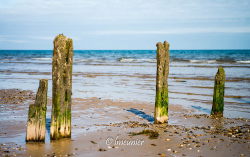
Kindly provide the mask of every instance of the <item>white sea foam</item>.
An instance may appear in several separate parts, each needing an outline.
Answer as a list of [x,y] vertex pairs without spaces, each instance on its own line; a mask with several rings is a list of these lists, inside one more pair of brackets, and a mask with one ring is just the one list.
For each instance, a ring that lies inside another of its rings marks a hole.
[[96,62],[101,63],[105,62],[105,60],[95,59],[76,59],[75,58],[74,63],[83,63]]
[[141,59],[144,60],[146,62],[155,63],[158,61],[155,59]]
[[190,60],[191,63],[216,63],[216,60]]
[[245,60],[247,61],[237,61],[237,63],[249,64],[250,62],[250,60]]
[[76,63],[85,62],[89,62],[93,60],[85,59],[74,59],[74,62]]
[[142,62],[155,63],[156,61],[156,59],[140,59],[126,58],[122,58],[118,60],[120,61],[118,62],[129,63],[144,63]]
[[118,61],[123,62],[133,62],[137,60],[135,59],[127,58],[123,58]]
[[53,59],[51,58],[31,58],[35,60],[47,61],[51,61]]

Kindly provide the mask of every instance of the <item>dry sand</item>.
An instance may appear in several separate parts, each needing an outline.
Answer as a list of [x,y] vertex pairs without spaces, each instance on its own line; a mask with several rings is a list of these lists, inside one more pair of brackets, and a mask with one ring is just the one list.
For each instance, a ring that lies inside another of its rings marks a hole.
[[[80,99],[82,98],[73,99],[72,112],[72,138],[49,142],[49,125],[50,117],[48,114],[46,139],[46,143],[25,143],[25,136],[28,105],[34,100],[34,93],[29,91],[11,90],[0,90],[1,105],[0,116],[1,119],[0,124],[0,152],[1,156],[192,156],[217,156],[249,156],[250,152],[250,123],[248,119],[239,119],[219,118],[211,117],[207,115],[197,115],[191,114],[195,111],[172,104],[169,107],[169,123],[160,125],[153,124],[153,118],[154,104],[150,104],[142,102],[125,102],[109,100],[104,100],[97,98]],[[138,135],[133,135],[144,130],[153,130],[155,134],[149,135],[144,134]],[[49,114],[51,107],[51,101],[49,101],[47,113]]]

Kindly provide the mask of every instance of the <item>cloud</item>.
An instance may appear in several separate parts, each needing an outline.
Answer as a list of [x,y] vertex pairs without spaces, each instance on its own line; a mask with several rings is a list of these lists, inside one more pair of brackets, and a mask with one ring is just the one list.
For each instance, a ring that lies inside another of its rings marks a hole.
[[0,42],[16,43],[27,43],[30,41],[19,39],[18,40],[15,36],[11,35],[0,35]]
[[8,0],[11,2],[0,1],[0,13],[3,15],[25,15],[29,16],[46,15],[44,16],[50,15],[55,17],[60,18],[60,16],[70,16],[71,18],[96,19],[100,20],[103,19],[150,19],[171,19],[204,18],[202,19],[211,18],[229,18],[250,17],[250,4],[249,0],[213,0],[215,1],[207,0],[194,0],[190,1],[182,0],[126,0],[127,1],[121,0],[21,0],[23,1],[15,0]]
[[[32,36],[27,36],[26,38],[37,40],[42,40],[53,41],[55,37],[56,36],[38,36],[34,35]],[[74,41],[76,41],[80,40],[79,37],[74,36],[70,36],[70,38],[74,39]]]
[[27,38],[38,40],[52,40],[55,38],[52,36],[39,36],[33,35],[35,36],[28,36]]
[[28,41],[24,40],[8,39],[4,39],[0,38],[0,42],[4,42],[15,43],[28,43]]
[[93,34],[100,35],[125,35],[123,34],[132,35],[151,35],[149,34],[156,35],[177,34],[186,34],[205,33],[250,33],[250,27],[244,27],[240,28],[236,27],[238,28],[180,28],[178,29],[172,28],[168,30],[109,30],[97,31],[93,32]]
[[0,26],[1,32],[10,36],[5,38],[0,38],[1,41],[8,42],[31,42],[31,44],[35,42],[43,41],[44,45],[54,39],[54,35],[62,32],[75,40],[83,41],[86,38],[96,38],[100,36],[97,40],[106,35],[129,35],[132,37],[127,41],[133,43],[133,35],[148,35],[148,38],[156,38],[163,34],[184,34],[221,33],[249,33],[250,25],[250,0],[194,0],[190,1],[184,0],[4,0],[0,1]]
[[[53,41],[55,37],[56,36],[38,36],[34,35],[32,36],[28,36],[12,35],[0,35],[0,42],[18,43],[26,43],[36,40],[40,41],[42,40],[49,41]],[[73,41],[76,41],[81,40],[77,37],[75,36],[71,36],[69,37],[75,40]],[[20,39],[21,38],[23,39]]]

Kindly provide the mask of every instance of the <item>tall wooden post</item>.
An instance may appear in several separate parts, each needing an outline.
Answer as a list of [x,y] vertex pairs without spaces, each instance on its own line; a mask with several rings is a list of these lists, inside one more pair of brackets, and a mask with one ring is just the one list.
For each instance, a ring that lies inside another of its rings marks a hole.
[[169,43],[165,41],[164,42],[164,43],[159,42],[156,44],[157,48],[157,67],[156,86],[156,90],[155,107],[155,111],[154,116],[155,120],[154,123],[163,123],[167,122],[168,118],[168,103],[169,105],[168,98],[168,85],[169,65]]
[[214,89],[213,100],[213,104],[211,112],[212,115],[223,116],[224,104],[224,96],[225,76],[225,72],[223,68],[223,67],[220,66],[218,69],[217,73],[215,77]]
[[52,108],[51,123],[50,132],[51,140],[59,139],[60,138],[71,137],[71,106],[72,84],[72,75],[73,53],[73,43],[72,39],[66,37],[62,34],[59,34],[54,40],[54,46],[52,66],[52,79],[53,83],[52,96]]
[[27,127],[26,138],[26,142],[44,142],[45,140],[46,122],[47,99],[48,81],[49,80],[42,79],[39,83],[39,87],[36,95],[35,104],[31,104],[29,107],[28,118]]

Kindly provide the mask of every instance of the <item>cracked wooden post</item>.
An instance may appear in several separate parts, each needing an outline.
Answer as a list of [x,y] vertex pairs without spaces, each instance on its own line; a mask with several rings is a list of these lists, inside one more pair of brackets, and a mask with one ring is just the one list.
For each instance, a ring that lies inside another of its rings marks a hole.
[[46,122],[46,118],[47,100],[48,80],[44,79],[43,79],[39,81],[39,87],[36,95],[35,104],[31,104],[29,107],[28,118],[27,127],[26,138],[26,142],[44,142],[45,140]]
[[211,112],[212,115],[223,116],[224,104],[224,96],[225,76],[225,72],[223,68],[223,67],[220,66],[218,69],[217,73],[215,77],[214,89],[213,100],[213,104]]
[[73,53],[73,43],[72,39],[66,37],[62,34],[59,34],[54,40],[54,46],[52,66],[52,83],[53,81],[52,90],[52,110],[51,121],[50,134],[51,140],[53,140],[61,138],[71,137],[71,106],[72,84],[72,75]]
[[168,103],[169,105],[168,98],[168,85],[169,65],[169,43],[165,41],[164,42],[164,43],[159,42],[156,44],[157,48],[157,67],[156,86],[156,93],[155,104],[154,123],[163,123],[167,122],[168,118]]

